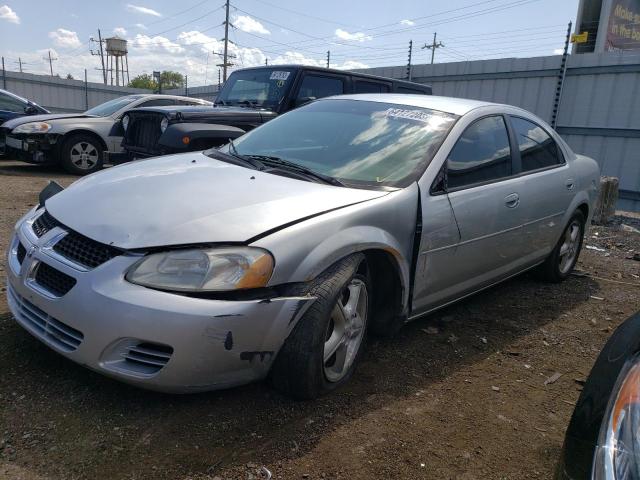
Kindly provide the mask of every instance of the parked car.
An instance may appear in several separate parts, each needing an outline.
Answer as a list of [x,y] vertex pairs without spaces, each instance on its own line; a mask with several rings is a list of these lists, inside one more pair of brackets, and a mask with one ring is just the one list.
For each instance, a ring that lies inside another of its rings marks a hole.
[[101,168],[103,152],[107,150],[119,151],[123,133],[121,119],[124,113],[135,107],[170,105],[174,106],[211,105],[211,102],[194,98],[166,95],[136,94],[121,97],[111,100],[78,114],[52,114],[18,118],[5,122],[0,128],[0,138],[4,139],[6,155],[29,163],[46,164],[60,164],[70,173],[81,175],[91,173]]
[[566,434],[561,458],[556,474],[556,480],[629,480],[638,478],[640,470],[640,311],[619,326],[610,338],[600,353],[587,379],[575,408]]
[[18,323],[54,350],[101,373],[146,388],[180,393],[229,387],[269,376],[278,389],[296,397],[309,398],[330,391],[348,381],[362,352],[366,332],[389,333],[411,320],[534,267],[550,282],[565,280],[575,265],[596,194],[599,172],[595,160],[576,154],[544,121],[517,107],[454,98],[390,94],[362,95],[325,98],[284,114],[221,148],[134,162],[84,178],[63,191],[53,185],[41,194],[41,201],[19,221],[8,252],[8,303]]
[[215,102],[215,108],[203,107],[187,109],[180,107],[152,108],[139,108],[128,114],[128,124],[123,141],[124,152],[120,154],[108,153],[108,161],[114,163],[152,156],[201,150],[221,145],[268,121],[285,112],[316,99],[333,95],[349,93],[398,93],[431,94],[431,86],[394,79],[338,70],[298,65],[281,65],[273,67],[261,67],[238,70],[233,72],[217,96]]
[[[33,102],[12,93],[6,90],[0,89],[0,125],[4,122],[13,118],[41,114],[45,114],[49,113],[47,110]],[[2,147],[0,144],[0,151]]]

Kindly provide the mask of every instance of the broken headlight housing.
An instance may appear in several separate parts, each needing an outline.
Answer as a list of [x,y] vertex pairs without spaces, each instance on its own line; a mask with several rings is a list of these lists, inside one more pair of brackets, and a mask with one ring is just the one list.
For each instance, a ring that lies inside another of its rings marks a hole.
[[51,128],[51,124],[44,122],[30,122],[18,126],[12,130],[12,133],[17,134],[47,133]]
[[163,117],[162,121],[161,119],[160,128],[162,133],[164,133],[168,127],[169,121],[167,117]]
[[634,480],[640,478],[640,357],[636,356],[632,361],[627,362],[621,372],[612,393],[601,427],[598,444],[595,450],[592,480]]
[[274,260],[270,253],[262,249],[247,247],[225,247],[219,248],[172,250],[148,255],[131,267],[125,276],[129,282],[147,287],[171,291],[188,292],[206,292],[225,291],[265,287],[273,272]]

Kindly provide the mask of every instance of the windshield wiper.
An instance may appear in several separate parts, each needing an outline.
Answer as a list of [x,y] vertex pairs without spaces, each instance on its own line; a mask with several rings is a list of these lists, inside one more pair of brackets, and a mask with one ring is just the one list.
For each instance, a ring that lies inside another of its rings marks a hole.
[[207,151],[206,155],[213,158],[240,166],[248,167],[252,169],[261,171],[266,168],[264,164],[257,159],[249,157],[239,154],[232,139],[230,139],[229,146],[229,153],[223,152],[217,148],[213,148]]
[[214,105],[220,105],[220,104],[224,106],[227,106],[227,103],[223,100],[221,99],[214,101]]
[[345,186],[344,184],[335,178],[315,171],[290,161],[278,157],[265,155],[249,154],[242,157],[255,159],[265,166],[287,170],[300,173],[309,177],[311,177],[321,181],[324,183],[336,186]]

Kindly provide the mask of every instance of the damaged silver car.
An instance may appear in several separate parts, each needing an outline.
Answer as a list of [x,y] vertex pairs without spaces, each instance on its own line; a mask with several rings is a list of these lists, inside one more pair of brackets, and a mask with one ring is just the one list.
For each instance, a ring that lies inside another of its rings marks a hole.
[[408,321],[535,267],[543,279],[556,282],[566,278],[575,264],[592,211],[599,174],[595,160],[575,154],[546,123],[521,108],[445,97],[384,94],[328,97],[282,115],[220,149],[157,158],[120,166],[83,178],[64,191],[51,185],[42,192],[40,204],[18,221],[9,251],[8,303],[19,325],[61,354],[95,371],[141,387],[172,392],[191,392],[229,387],[268,377],[278,389],[297,398],[312,398],[344,384],[354,372],[368,333],[390,334]]

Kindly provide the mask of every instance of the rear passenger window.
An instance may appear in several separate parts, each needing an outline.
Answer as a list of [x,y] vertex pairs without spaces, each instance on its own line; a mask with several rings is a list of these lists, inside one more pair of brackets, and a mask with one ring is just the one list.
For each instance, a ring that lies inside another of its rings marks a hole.
[[355,83],[354,93],[388,93],[390,90],[389,86],[385,84],[375,82],[356,80]]
[[172,106],[177,104],[177,103],[176,99],[166,98],[167,99],[162,98],[158,98],[156,99],[152,99],[142,103],[142,104],[138,105],[138,107],[145,107],[166,106]]
[[507,131],[504,120],[501,116],[493,116],[478,120],[465,130],[450,153],[447,162],[447,188],[452,189],[495,180],[510,176],[512,172],[511,163],[511,155]]
[[297,97],[299,99],[312,97],[316,99],[334,95],[344,94],[344,84],[343,80],[339,78],[314,75],[305,75],[299,90]]
[[517,117],[511,117],[511,122],[517,138],[521,159],[522,167],[522,171],[526,172],[541,169],[561,164],[563,160],[556,143],[548,133],[536,124],[527,120]]

